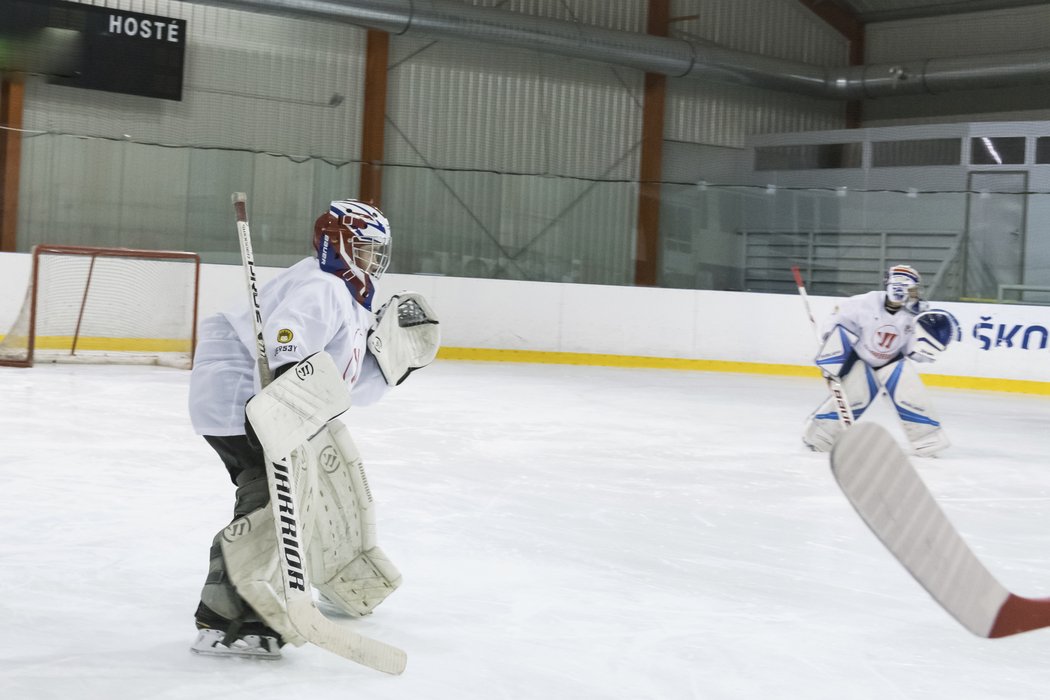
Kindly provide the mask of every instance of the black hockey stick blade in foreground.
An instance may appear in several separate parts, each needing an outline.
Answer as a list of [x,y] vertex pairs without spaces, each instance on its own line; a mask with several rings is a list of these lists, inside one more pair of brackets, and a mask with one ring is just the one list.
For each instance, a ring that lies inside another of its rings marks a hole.
[[831,451],[831,470],[842,491],[872,531],[909,572],[942,607],[975,635],[987,638],[1003,637],[1050,626],[1050,599],[1022,598],[1005,589],[974,554],[943,512],[895,439],[880,425],[861,423],[845,430]]

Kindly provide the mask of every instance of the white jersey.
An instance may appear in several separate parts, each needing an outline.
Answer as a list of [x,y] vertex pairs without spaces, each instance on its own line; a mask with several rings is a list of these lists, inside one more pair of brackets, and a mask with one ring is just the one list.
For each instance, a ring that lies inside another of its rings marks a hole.
[[894,360],[900,355],[907,355],[911,350],[915,335],[915,316],[902,307],[894,313],[885,308],[885,291],[874,291],[850,297],[841,302],[829,320],[825,331],[829,331],[839,324],[859,337],[855,349],[859,358],[874,368],[879,368]]
[[[388,387],[374,358],[367,350],[366,338],[373,321],[373,314],[357,302],[339,277],[321,270],[316,258],[303,259],[260,288],[259,297],[267,355],[271,369],[297,362],[321,350],[328,352],[342,371],[356,405],[372,404],[386,393]],[[217,313],[201,323],[190,383],[189,404],[191,421],[195,431],[200,435],[225,436],[244,434],[245,404],[261,387],[256,369],[257,341],[252,321],[253,312],[247,306],[241,309]]]

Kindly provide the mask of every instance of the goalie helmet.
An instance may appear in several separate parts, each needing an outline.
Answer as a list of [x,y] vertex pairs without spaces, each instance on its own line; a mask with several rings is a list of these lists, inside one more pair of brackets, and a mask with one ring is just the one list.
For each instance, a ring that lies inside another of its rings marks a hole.
[[386,216],[377,208],[361,201],[348,199],[331,202],[329,210],[319,216],[314,225],[314,243],[321,269],[341,277],[348,283],[354,281],[362,285],[368,285],[381,277],[389,265],[391,241],[390,226]]
[[887,270],[884,279],[884,284],[887,304],[894,307],[899,307],[909,301],[917,301],[920,296],[920,290],[921,278],[919,274],[913,267],[906,265],[894,265]]

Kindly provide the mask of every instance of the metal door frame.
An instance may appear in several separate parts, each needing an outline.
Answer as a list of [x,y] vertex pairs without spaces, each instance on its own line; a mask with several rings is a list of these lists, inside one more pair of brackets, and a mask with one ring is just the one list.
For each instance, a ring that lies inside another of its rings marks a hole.
[[[974,175],[1023,175],[1023,190],[1020,194],[1022,198],[1022,208],[1020,228],[1021,239],[1018,274],[1019,283],[1023,284],[1025,275],[1025,259],[1027,239],[1027,229],[1029,174],[1029,170],[996,170],[986,169],[984,170],[967,170],[967,181],[964,229],[964,242],[962,254],[962,284],[959,292],[964,294],[968,288],[969,262],[970,253],[972,204],[973,197],[980,194],[974,189],[973,182]],[[993,191],[989,194],[998,194]]]

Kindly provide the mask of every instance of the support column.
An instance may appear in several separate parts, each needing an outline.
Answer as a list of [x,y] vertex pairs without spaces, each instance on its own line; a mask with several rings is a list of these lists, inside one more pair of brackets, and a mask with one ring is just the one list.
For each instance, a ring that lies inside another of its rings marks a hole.
[[[865,35],[864,26],[854,14],[836,4],[831,3],[824,0],[798,0],[826,23],[847,39],[849,48],[848,56],[849,66],[860,66],[864,64],[865,56]],[[862,126],[863,120],[863,102],[859,100],[850,100],[845,103],[845,119],[847,128],[858,128]]]
[[384,159],[384,142],[388,71],[389,33],[377,30],[367,30],[365,78],[363,102],[361,162],[359,190],[359,199],[382,208],[382,166]]
[[0,74],[0,252],[15,252],[17,245],[17,211],[20,176],[21,147],[24,106],[24,84],[21,79],[8,75]]
[[[666,92],[666,78],[663,74],[647,73],[645,77],[639,180],[638,220],[636,241],[635,286],[656,286],[657,280],[660,239],[660,204]],[[667,36],[669,32],[670,14],[670,0],[649,0],[647,24],[647,33],[657,36]]]

